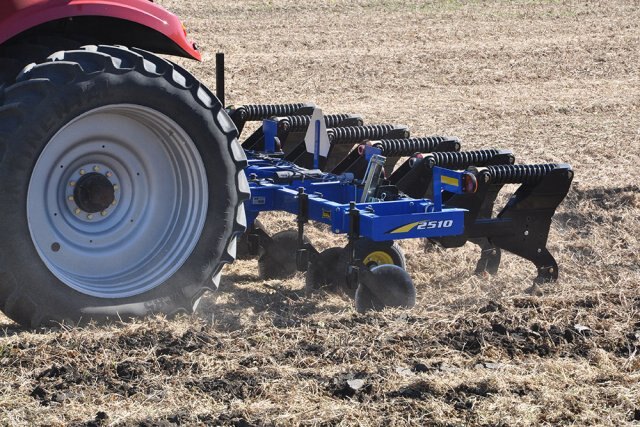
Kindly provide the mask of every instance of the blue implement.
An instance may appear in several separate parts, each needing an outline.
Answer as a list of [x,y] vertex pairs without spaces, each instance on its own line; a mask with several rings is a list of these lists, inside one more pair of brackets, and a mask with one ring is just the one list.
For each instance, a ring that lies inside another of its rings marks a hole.
[[[246,170],[252,197],[244,203],[249,226],[248,239],[255,255],[259,245],[271,256],[262,263],[278,262],[284,266],[286,259],[296,258],[297,271],[306,271],[310,265],[312,282],[321,282],[342,276],[349,283],[358,285],[358,270],[391,263],[404,268],[403,258],[394,247],[393,241],[418,238],[445,248],[458,247],[470,241],[482,248],[476,269],[477,274],[497,274],[502,249],[533,262],[537,270],[536,284],[552,281],[558,278],[558,265],[546,247],[552,216],[570,188],[573,172],[568,164],[515,164],[515,156],[509,150],[493,149],[462,151],[458,138],[444,136],[410,137],[406,127],[393,125],[363,125],[359,117],[346,114],[323,116],[321,109],[305,104],[290,104],[268,108],[240,107],[229,111],[237,126],[242,129],[244,109],[266,112],[262,128],[247,138],[243,144],[249,162]],[[283,236],[273,239],[264,230],[251,226],[260,214],[267,211],[281,211],[296,215],[298,230],[288,235],[286,244]],[[331,248],[320,253],[304,238],[304,227],[309,221],[326,224],[334,234],[347,234],[349,243],[343,248]],[[519,185],[503,209],[494,211],[497,194],[508,184]],[[379,277],[396,274],[389,268]],[[405,157],[404,162],[395,167],[400,157]],[[274,113],[289,115],[278,118]]]
[[[300,213],[299,198],[301,191],[308,195],[307,216],[310,220],[330,225],[333,232],[337,234],[347,233],[352,227],[350,210],[353,202],[361,199],[363,189],[359,182],[348,176],[339,176],[302,168],[290,162],[257,153],[248,152],[249,162],[246,173],[249,178],[252,197],[246,202],[246,210],[250,221],[254,220],[261,211],[285,211],[296,215]],[[360,236],[375,241],[384,241],[415,238],[431,238],[458,235],[464,232],[465,209],[443,207],[441,193],[435,193],[433,201],[428,199],[416,199],[401,196],[393,200],[378,200],[355,204],[355,209],[359,210],[359,223]],[[442,174],[443,179],[460,182],[464,173],[439,168],[438,173]],[[445,185],[447,190],[456,193],[462,193],[462,186]]]

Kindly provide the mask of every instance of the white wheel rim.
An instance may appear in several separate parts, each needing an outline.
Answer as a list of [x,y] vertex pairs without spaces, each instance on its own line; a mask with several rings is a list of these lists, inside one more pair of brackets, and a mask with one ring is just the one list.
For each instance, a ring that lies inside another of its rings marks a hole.
[[[124,298],[149,291],[167,280],[184,264],[200,238],[208,208],[208,189],[205,168],[198,150],[190,136],[173,120],[153,109],[137,105],[119,104],[94,109],[76,118],[62,128],[48,143],[39,157],[33,170],[27,196],[27,215],[32,240],[42,260],[51,272],[66,285],[84,294],[105,298]],[[113,187],[113,203],[101,206],[99,211],[74,195],[75,187],[82,183],[84,189],[89,174],[102,184],[108,181]]]

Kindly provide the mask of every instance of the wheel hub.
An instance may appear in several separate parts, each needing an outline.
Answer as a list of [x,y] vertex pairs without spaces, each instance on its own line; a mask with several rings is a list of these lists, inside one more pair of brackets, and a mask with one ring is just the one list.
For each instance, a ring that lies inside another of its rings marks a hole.
[[376,265],[394,264],[393,258],[388,253],[381,251],[374,251],[369,254],[364,258],[363,263],[365,266],[369,267],[378,266]]
[[76,218],[85,223],[101,222],[113,213],[118,202],[120,190],[120,179],[110,167],[102,162],[85,163],[74,169],[72,173],[65,181],[66,191],[66,203],[69,210]]
[[81,210],[88,213],[92,213],[103,212],[110,207],[115,199],[115,192],[113,183],[104,175],[94,172],[82,176],[75,186],[73,194],[74,201]]

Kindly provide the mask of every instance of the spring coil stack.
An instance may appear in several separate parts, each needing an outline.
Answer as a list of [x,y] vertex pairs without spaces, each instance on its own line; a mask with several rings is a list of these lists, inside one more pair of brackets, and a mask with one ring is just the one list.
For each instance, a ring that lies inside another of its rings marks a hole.
[[289,104],[275,104],[253,105],[244,105],[238,108],[238,110],[242,111],[242,118],[247,121],[255,121],[277,116],[291,116],[301,109],[309,106],[309,104],[301,103],[293,103]]
[[531,165],[499,165],[487,167],[487,171],[490,175],[492,184],[535,184],[542,180],[542,178],[548,174],[558,166],[558,164],[533,164]]
[[500,151],[496,149],[484,149],[486,150],[481,150],[458,152],[437,152],[430,154],[435,166],[458,170],[466,169],[471,166],[484,166],[487,162],[500,153]]
[[[289,116],[282,118],[281,123],[280,121],[282,127],[293,132],[304,131],[307,129],[311,121],[311,115],[298,115],[296,116]],[[348,114],[334,114],[325,116],[325,123],[328,128],[333,128],[338,126],[347,119],[354,117]]]
[[385,139],[373,142],[373,146],[380,149],[382,155],[391,157],[410,156],[416,153],[426,153],[436,151],[439,145],[445,141],[451,141],[457,143],[457,152],[460,148],[459,140],[456,138],[451,138],[444,136],[429,136],[427,137],[392,139]]
[[405,128],[394,125],[383,124],[381,125],[375,125],[353,126],[328,129],[328,136],[330,141],[335,144],[356,144],[369,139],[378,139],[382,138],[390,132],[400,130]]

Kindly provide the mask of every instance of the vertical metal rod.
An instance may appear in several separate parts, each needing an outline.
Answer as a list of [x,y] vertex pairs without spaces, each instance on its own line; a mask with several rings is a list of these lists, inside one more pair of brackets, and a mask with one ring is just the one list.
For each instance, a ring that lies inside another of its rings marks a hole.
[[356,201],[349,202],[349,228],[348,237],[349,245],[350,249],[348,255],[348,261],[350,265],[354,263],[355,259],[355,243],[360,237],[360,213],[356,206]]
[[224,53],[216,53],[216,94],[223,107],[226,107],[225,100],[225,72]]
[[320,136],[321,124],[320,120],[316,120],[315,123],[315,131],[314,152],[314,162],[313,160],[314,169],[318,169],[319,167],[319,158],[320,140]]
[[304,244],[304,226],[308,221],[308,194],[305,193],[304,187],[298,187],[298,212],[297,216],[298,234],[298,247],[302,248]]

